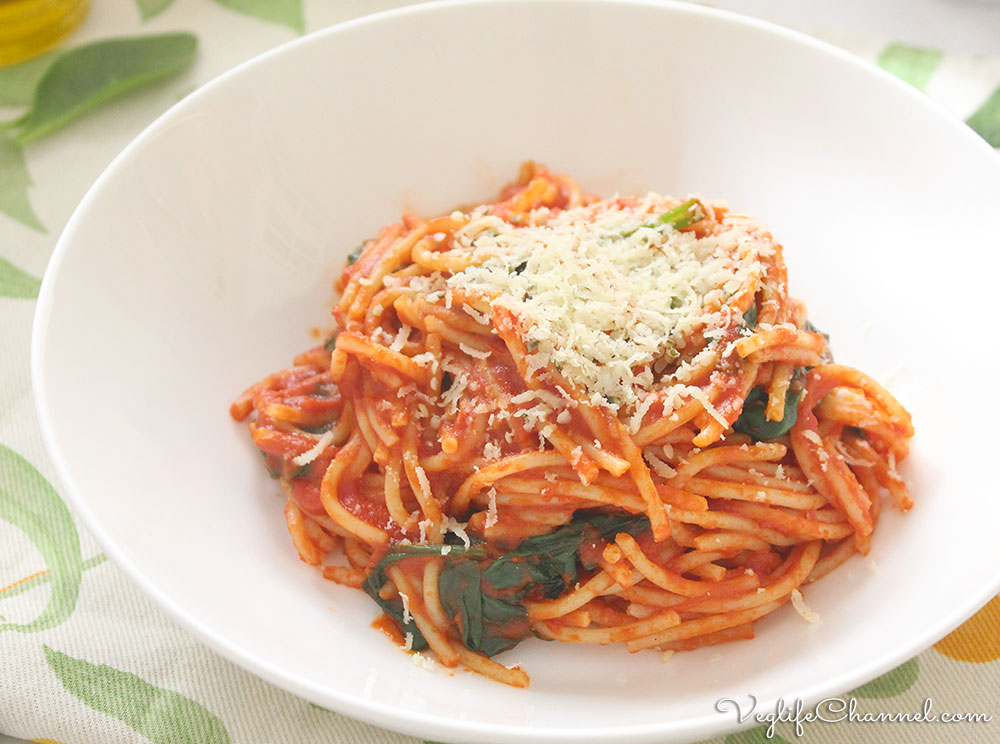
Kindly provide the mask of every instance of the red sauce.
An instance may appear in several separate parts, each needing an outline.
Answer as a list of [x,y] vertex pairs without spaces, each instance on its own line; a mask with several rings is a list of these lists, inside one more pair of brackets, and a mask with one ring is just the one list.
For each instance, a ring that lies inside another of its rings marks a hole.
[[384,613],[383,613],[371,623],[371,627],[382,632],[392,640],[394,644],[401,646],[405,645],[405,638],[398,628],[394,620]]
[[383,529],[391,521],[387,508],[383,502],[376,502],[369,499],[359,492],[357,483],[342,483],[339,492],[339,500],[342,506],[355,516],[370,524]]

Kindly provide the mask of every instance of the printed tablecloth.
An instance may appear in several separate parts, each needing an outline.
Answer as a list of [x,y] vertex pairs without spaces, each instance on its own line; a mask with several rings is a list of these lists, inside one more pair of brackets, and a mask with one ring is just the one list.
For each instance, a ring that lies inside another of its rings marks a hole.
[[[40,279],[60,231],[89,186],[119,151],[161,112],[190,91],[238,63],[298,35],[365,13],[408,3],[398,2],[265,0],[97,0],[80,30],[66,44],[71,47],[96,39],[181,30],[194,32],[200,41],[196,61],[181,74],[85,116],[65,130],[21,149],[0,133],[0,732],[36,741],[68,744],[273,742],[402,743],[417,740],[348,719],[279,690],[221,658],[175,625],[110,564],[64,503],[43,446],[33,406],[29,370],[30,331]],[[953,722],[806,722],[799,731],[789,720],[712,741],[734,744],[769,741],[840,742],[1000,741],[1000,631],[1000,600],[998,596],[954,633],[897,669],[845,696],[855,701],[855,717],[930,712],[973,713],[992,720]],[[995,147],[1000,147],[1000,59],[955,55],[872,38],[820,32],[816,34],[882,66],[923,91],[974,128]],[[14,83],[0,71],[0,115],[0,122],[21,112],[1,107],[13,97]]]

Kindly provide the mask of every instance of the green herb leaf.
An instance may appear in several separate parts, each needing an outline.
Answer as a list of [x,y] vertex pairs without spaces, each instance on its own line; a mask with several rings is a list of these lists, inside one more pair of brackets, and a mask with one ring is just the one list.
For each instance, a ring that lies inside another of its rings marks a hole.
[[643,516],[632,516],[584,515],[548,534],[527,539],[519,544],[517,548],[496,559],[483,573],[484,580],[498,590],[535,584],[540,585],[545,596],[551,598],[558,596],[566,586],[575,582],[577,578],[578,549],[583,541],[586,528],[592,528],[605,538],[621,532],[636,534],[649,528],[648,520]]
[[43,645],[46,662],[66,690],[89,707],[121,721],[154,744],[231,744],[231,738],[220,718],[197,702],[174,691],[156,686],[133,674],[104,665],[95,665],[81,659],[77,659]]
[[[706,215],[697,199],[690,199],[658,216],[656,220],[642,224],[640,227],[649,228],[654,228],[664,224],[680,230],[704,219]],[[636,232],[638,228],[625,233],[624,237],[628,237]]]
[[38,84],[30,111],[17,122],[21,130],[13,137],[21,146],[34,141],[54,131],[91,109],[126,93],[177,73],[192,62],[197,46],[197,38],[189,33],[173,33],[160,35],[106,40],[92,43],[64,52],[45,72]]
[[172,5],[175,0],[136,0],[143,21],[147,21],[160,14]]
[[748,329],[753,329],[757,327],[758,313],[756,303],[753,303],[743,315],[744,322]]
[[328,423],[317,427],[313,427],[299,426],[302,431],[312,434],[322,434],[328,431],[332,428],[333,424],[332,423]]
[[460,616],[464,645],[471,650],[478,651],[490,656],[517,645],[523,638],[508,634],[514,621],[527,621],[527,610],[519,604],[512,604],[483,592],[480,565],[473,561],[460,558],[447,561],[439,579],[439,591],[443,607],[453,619]]
[[15,65],[0,68],[0,106],[27,106],[31,104],[39,81],[48,69],[63,52],[57,52],[53,51]]
[[356,248],[348,255],[346,265],[350,266],[357,262],[361,255],[364,249],[364,244],[361,244]]
[[[637,534],[649,528],[647,517],[627,515],[615,516],[590,514],[581,516],[550,534],[524,540],[517,548],[490,562],[484,545],[467,548],[453,545],[445,557],[438,588],[443,608],[454,619],[460,619],[463,643],[468,649],[490,656],[515,646],[528,635],[527,611],[520,603],[530,588],[540,587],[545,596],[556,597],[570,581],[576,581],[579,561],[578,552],[582,543],[599,535],[606,538],[623,531]],[[427,646],[414,621],[403,623],[402,603],[397,599],[388,602],[379,596],[379,591],[388,579],[384,570],[392,563],[416,556],[441,556],[441,546],[397,546],[378,562],[362,587],[404,631],[413,635],[413,648],[419,650]],[[504,597],[495,596],[493,592],[519,586],[519,591]]]
[[278,479],[281,475],[281,470],[272,465],[271,457],[267,452],[261,451],[269,477],[272,479]]
[[47,232],[36,215],[28,198],[28,188],[32,183],[26,167],[21,147],[0,132],[0,212],[25,225],[42,233]]
[[763,441],[773,439],[786,433],[793,427],[797,419],[797,407],[803,393],[802,388],[790,386],[786,393],[783,419],[776,421],[767,420],[766,411],[768,399],[767,390],[762,386],[755,386],[746,399],[740,416],[732,426],[735,431],[749,435],[756,441]]
[[219,4],[241,13],[266,21],[284,25],[300,33],[304,33],[305,25],[301,0],[214,0]]
[[527,622],[528,616],[527,610],[519,604],[509,604],[501,599],[482,593],[484,628],[483,638],[479,650],[487,656],[492,656],[518,644],[523,639],[504,634],[512,622]]
[[307,464],[300,466],[293,471],[289,479],[295,479],[299,478],[304,477],[309,474],[311,468],[311,464],[307,462]]
[[37,632],[58,626],[73,613],[78,599],[82,570],[82,559],[77,531],[69,510],[49,482],[26,460],[11,449],[0,444],[0,518],[21,529],[29,538],[43,557],[49,570],[52,588],[47,605],[33,621],[24,624],[0,623],[0,631]]
[[[426,641],[411,617],[408,622],[404,622],[404,614],[401,601],[397,598],[390,600],[383,599],[378,593],[387,581],[386,568],[401,560],[417,556],[441,556],[441,546],[424,546],[402,545],[395,547],[381,559],[371,571],[362,586],[363,590],[391,617],[400,625],[404,633],[411,633],[413,638],[412,646],[413,650],[421,650],[427,646]],[[469,558],[481,559],[486,557],[485,547],[474,546],[467,549],[459,546],[451,546],[449,556],[465,556]]]
[[481,574],[479,565],[473,561],[467,560],[458,561],[452,560],[447,562],[441,573],[439,581],[439,591],[443,607],[451,617],[462,616],[463,645],[472,650],[479,650],[483,638],[482,593],[480,585]]
[[329,351],[334,351],[336,346],[336,341],[337,337],[336,334],[327,339],[324,344],[324,348]]
[[37,297],[40,284],[39,280],[23,271],[4,259],[0,257],[0,297],[6,297],[22,299],[32,299]]

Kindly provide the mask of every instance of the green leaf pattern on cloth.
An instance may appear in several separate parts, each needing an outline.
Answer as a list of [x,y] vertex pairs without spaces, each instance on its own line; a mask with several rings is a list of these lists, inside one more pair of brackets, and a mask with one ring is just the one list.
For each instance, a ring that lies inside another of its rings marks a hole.
[[44,558],[49,570],[51,595],[45,609],[32,621],[24,624],[0,623],[0,631],[37,632],[57,626],[71,615],[77,603],[83,567],[78,534],[69,510],[49,483],[28,461],[4,445],[0,445],[0,519],[13,524],[26,534]]
[[5,259],[0,258],[0,297],[5,297],[21,299],[36,299],[41,284],[40,280],[21,270]]
[[775,733],[769,738],[767,736],[767,726],[760,726],[734,734],[727,735],[723,744],[789,744],[788,740],[783,737],[779,734]]
[[891,671],[854,690],[850,694],[855,697],[870,699],[890,698],[898,696],[909,690],[917,680],[920,670],[918,659],[914,658],[897,667]]
[[941,51],[897,43],[888,46],[879,57],[877,62],[879,66],[922,91],[926,90],[928,84],[943,57]]
[[10,139],[0,129],[0,212],[17,221],[44,234],[46,230],[36,215],[28,198],[28,189],[32,184],[20,145]]
[[143,21],[149,20],[163,12],[173,4],[175,0],[136,0]]
[[176,692],[152,685],[138,676],[103,664],[96,665],[43,646],[46,662],[67,691],[95,710],[120,720],[154,744],[230,744],[231,737],[220,719],[201,704]]
[[300,33],[304,33],[305,25],[302,0],[214,0],[219,4],[241,13],[263,20],[284,25]]
[[[52,572],[46,569],[26,578],[17,581],[0,590],[0,602],[40,586],[46,585],[52,581]],[[85,572],[106,562],[107,558],[105,554],[101,553],[88,559],[81,564],[81,571]]]
[[1000,148],[1000,88],[997,88],[989,98],[965,121],[968,125],[988,142],[993,148]]
[[47,70],[61,54],[61,52],[52,51],[21,63],[5,67],[0,67],[0,106],[28,106],[32,102],[37,84]]

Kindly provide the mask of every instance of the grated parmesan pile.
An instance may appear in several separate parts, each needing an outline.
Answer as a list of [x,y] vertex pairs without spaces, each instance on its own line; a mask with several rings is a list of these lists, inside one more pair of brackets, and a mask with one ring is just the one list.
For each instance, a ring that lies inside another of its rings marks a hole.
[[482,295],[512,311],[520,320],[532,371],[552,364],[590,396],[590,403],[628,412],[647,406],[655,388],[684,379],[659,379],[658,372],[693,343],[697,346],[743,321],[725,304],[744,284],[759,281],[764,271],[760,258],[774,253],[771,242],[754,229],[755,224],[744,218],[729,219],[718,234],[700,238],[667,225],[644,226],[677,203],[653,193],[636,200],[607,200],[561,212],[540,224],[517,226],[491,216],[476,217],[455,234],[455,247],[473,251],[476,264],[447,278],[448,287]]

